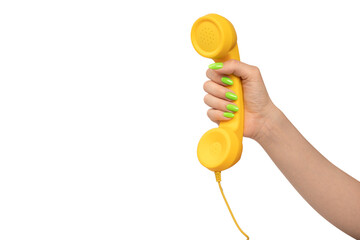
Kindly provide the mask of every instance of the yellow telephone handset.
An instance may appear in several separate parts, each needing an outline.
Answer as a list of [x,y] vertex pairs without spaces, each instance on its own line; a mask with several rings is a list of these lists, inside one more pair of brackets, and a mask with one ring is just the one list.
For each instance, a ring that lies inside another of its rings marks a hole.
[[[233,90],[238,97],[235,103],[240,109],[231,120],[220,122],[219,127],[207,131],[200,139],[197,150],[197,155],[199,160],[202,165],[211,170],[216,172],[220,172],[232,166],[238,162],[242,153],[242,143],[244,123],[244,109],[242,85],[240,80],[237,76],[229,75],[234,84],[227,88]],[[230,21],[220,15],[214,14],[208,14],[198,19],[193,25],[191,32],[191,39],[193,46],[198,53],[204,57],[213,59],[216,62],[223,62],[231,59],[240,60],[237,42],[237,36],[234,28]]]
[[[207,131],[201,138],[198,144],[197,153],[200,163],[207,168],[215,172],[216,180],[217,181],[222,195],[235,224],[241,233],[248,239],[250,238],[239,226],[235,218],[225,197],[221,184],[221,171],[229,168],[238,162],[241,156],[242,150],[242,143],[244,124],[244,106],[242,86],[240,79],[237,76],[229,75],[234,84],[228,87],[228,88],[234,91],[238,97],[235,102],[239,109],[232,120],[220,122],[219,127]],[[216,62],[223,62],[231,59],[240,60],[237,43],[237,38],[235,30],[232,24],[225,18],[216,14],[208,14],[196,20],[191,30],[191,41],[196,51],[202,56],[213,59]]]

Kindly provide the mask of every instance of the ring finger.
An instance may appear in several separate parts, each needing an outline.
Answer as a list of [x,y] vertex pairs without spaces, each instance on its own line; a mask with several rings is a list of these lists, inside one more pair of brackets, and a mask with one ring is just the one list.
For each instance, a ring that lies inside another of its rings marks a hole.
[[237,97],[235,93],[227,88],[216,83],[210,80],[204,83],[204,90],[208,93],[218,98],[223,99],[229,101],[233,101],[237,100]]
[[206,96],[205,94],[204,100],[205,104],[214,109],[216,109],[225,112],[237,112],[239,109],[235,104],[231,103],[228,102],[230,101],[223,100],[213,96],[214,95],[207,94]]

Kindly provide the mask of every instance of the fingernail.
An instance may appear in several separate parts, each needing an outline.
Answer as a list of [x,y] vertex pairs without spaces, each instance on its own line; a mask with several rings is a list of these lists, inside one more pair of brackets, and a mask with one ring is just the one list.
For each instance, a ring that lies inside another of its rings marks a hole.
[[224,114],[224,117],[230,118],[233,118],[234,116],[234,114],[229,112],[224,112],[223,116]]
[[208,66],[210,69],[215,69],[213,70],[221,69],[223,67],[223,63],[221,62],[216,62],[218,63],[213,63]]
[[233,82],[230,78],[226,77],[222,77],[221,80],[224,84],[231,85],[233,85]]
[[237,100],[237,96],[233,93],[231,92],[227,92],[225,95],[227,96],[225,97],[231,100]]
[[229,110],[235,112],[236,112],[240,109],[235,105],[231,104],[229,104],[225,107]]

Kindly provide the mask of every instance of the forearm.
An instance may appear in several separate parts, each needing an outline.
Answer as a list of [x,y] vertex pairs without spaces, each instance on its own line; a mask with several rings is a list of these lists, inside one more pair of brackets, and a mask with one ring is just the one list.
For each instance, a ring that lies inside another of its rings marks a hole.
[[256,139],[265,150],[280,170],[295,188],[310,205],[321,215],[334,225],[346,233],[357,239],[360,239],[360,182],[350,176],[338,168],[330,162],[315,149],[300,133],[291,123],[281,111],[274,107],[274,111],[264,125],[260,135]]

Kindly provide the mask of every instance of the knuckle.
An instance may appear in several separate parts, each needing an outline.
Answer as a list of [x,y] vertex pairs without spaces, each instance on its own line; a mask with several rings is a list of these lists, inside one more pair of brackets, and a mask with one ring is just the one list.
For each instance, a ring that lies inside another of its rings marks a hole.
[[238,61],[234,59],[231,59],[227,61],[232,64],[236,64]]
[[207,80],[209,81],[204,82],[203,87],[203,88],[206,92],[209,87],[209,85],[211,81]]
[[217,90],[217,84],[210,80],[204,83],[204,88],[205,92],[210,93],[216,92]]
[[260,69],[256,66],[251,66],[251,68],[252,72],[257,74],[260,73]]
[[228,60],[229,63],[232,68],[234,68],[238,65],[239,61],[234,59],[232,59]]
[[206,76],[209,78],[211,78],[212,74],[212,69],[207,69],[206,72]]
[[211,120],[212,118],[212,109],[208,109],[207,114],[207,115]]
[[207,103],[209,98],[209,94],[206,94],[203,99],[204,103]]

